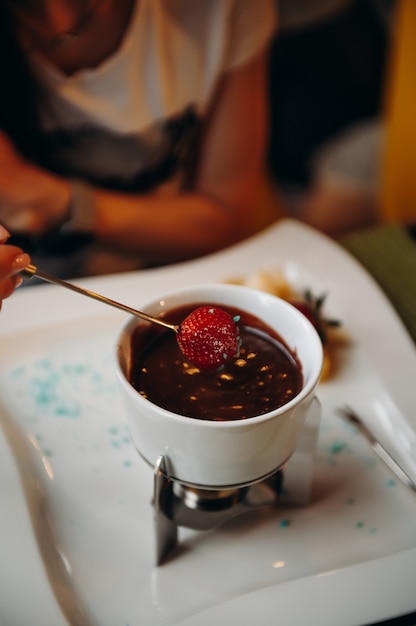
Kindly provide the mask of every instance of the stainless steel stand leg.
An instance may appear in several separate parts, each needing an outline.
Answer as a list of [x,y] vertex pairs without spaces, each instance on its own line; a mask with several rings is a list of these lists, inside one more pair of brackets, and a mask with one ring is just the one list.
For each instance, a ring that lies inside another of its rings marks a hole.
[[310,500],[313,477],[313,469],[321,412],[321,408],[318,398],[313,398],[296,451],[285,465],[277,469],[272,475],[253,484],[232,488],[209,489],[187,486],[172,480],[169,476],[167,469],[169,459],[164,456],[159,456],[154,469],[154,523],[156,547],[156,564],[160,565],[165,562],[178,543],[178,527],[200,530],[210,530],[240,514],[260,508],[274,506],[278,503],[284,506],[298,507],[307,505]]
[[177,545],[178,529],[176,524],[173,520],[173,483],[167,476],[165,458],[160,456],[157,461],[154,470],[154,524],[156,547],[156,564],[160,566]]

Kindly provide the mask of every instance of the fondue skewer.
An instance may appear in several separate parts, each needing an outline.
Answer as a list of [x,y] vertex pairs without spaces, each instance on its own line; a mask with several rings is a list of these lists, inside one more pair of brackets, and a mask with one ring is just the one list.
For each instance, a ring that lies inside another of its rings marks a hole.
[[21,273],[23,277],[29,279],[35,276],[42,280],[68,289],[106,304],[149,322],[153,323],[175,332],[179,346],[184,356],[202,369],[216,369],[237,354],[239,349],[239,341],[238,328],[233,319],[229,314],[215,306],[205,306],[199,307],[189,314],[181,324],[171,324],[160,318],[152,316],[142,311],[135,309],[77,285],[41,271],[34,265],[30,263]]
[[102,295],[84,288],[41,271],[35,266],[30,263],[21,273],[24,278],[31,278],[35,276],[44,281],[55,284],[96,300],[114,307],[149,322],[155,323],[174,331],[175,333],[179,332],[180,326],[168,323],[161,319],[149,315],[144,312],[135,309],[106,297]]

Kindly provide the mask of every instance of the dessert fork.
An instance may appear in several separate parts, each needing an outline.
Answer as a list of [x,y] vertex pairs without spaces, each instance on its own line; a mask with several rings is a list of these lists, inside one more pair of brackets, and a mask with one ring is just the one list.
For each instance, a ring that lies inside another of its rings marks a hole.
[[374,451],[379,457],[394,473],[403,483],[415,492],[416,492],[416,484],[414,481],[397,462],[377,439],[376,437],[364,423],[361,417],[349,405],[345,405],[336,409],[336,413],[358,429],[361,434],[367,439]]

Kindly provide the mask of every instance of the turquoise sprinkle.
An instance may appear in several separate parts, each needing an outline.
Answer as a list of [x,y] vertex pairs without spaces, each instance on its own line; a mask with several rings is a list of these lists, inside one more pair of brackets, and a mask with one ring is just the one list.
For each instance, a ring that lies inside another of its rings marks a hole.
[[290,525],[290,521],[287,519],[282,519],[279,521],[279,525],[281,528],[285,528],[289,526]]
[[20,366],[18,366],[10,372],[10,376],[11,378],[15,378],[20,376],[24,374],[25,370],[24,366],[18,365]]
[[71,407],[67,406],[57,406],[54,411],[55,415],[59,416],[68,417],[72,417],[72,418],[81,416],[80,415],[80,411],[79,407],[75,406]]
[[51,399],[50,395],[45,391],[42,391],[35,396],[35,400],[36,404],[41,405],[47,405],[50,403]]
[[332,443],[330,447],[330,452],[333,454],[337,454],[343,451],[346,447],[346,443],[341,441],[336,441]]

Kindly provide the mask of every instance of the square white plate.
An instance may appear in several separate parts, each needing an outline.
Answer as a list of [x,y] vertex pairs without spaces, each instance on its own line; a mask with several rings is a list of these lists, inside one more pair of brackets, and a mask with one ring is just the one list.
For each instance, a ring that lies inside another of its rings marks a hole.
[[318,388],[324,414],[319,435],[312,501],[305,509],[276,508],[248,514],[204,534],[182,529],[179,555],[161,567],[154,567],[151,499],[152,473],[133,450],[114,375],[113,356],[115,336],[126,314],[53,285],[22,289],[5,303],[0,318],[0,466],[0,625],[60,626],[64,624],[111,626],[146,626],[170,624],[201,626],[226,623],[263,626],[296,624],[359,625],[416,609],[416,498],[373,454],[364,439],[335,415],[335,406],[348,402],[359,410],[387,447],[412,472],[416,426],[415,395],[416,352],[412,342],[385,296],[361,266],[331,240],[296,222],[285,220],[242,244],[198,260],[159,269],[80,281],[84,286],[136,308],[158,295],[189,284],[221,281],[259,269],[280,269],[296,288],[328,293],[325,314],[340,319],[351,341],[339,351],[339,367],[335,376]]

